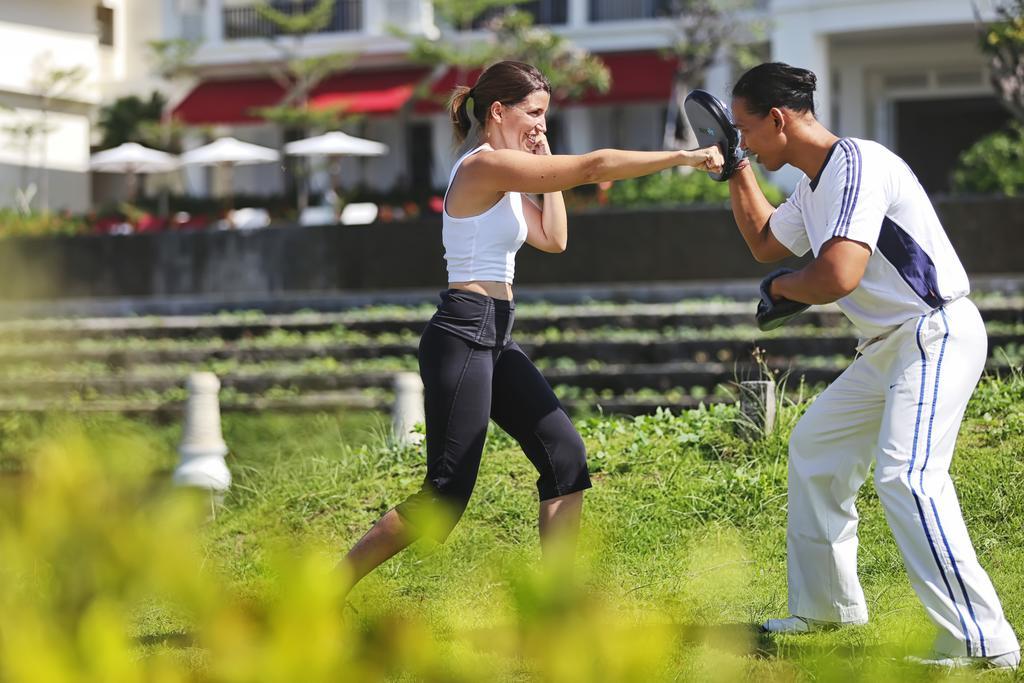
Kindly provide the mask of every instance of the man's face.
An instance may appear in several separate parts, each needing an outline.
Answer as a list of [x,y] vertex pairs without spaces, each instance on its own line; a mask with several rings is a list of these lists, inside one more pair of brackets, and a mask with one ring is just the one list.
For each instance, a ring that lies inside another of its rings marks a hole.
[[770,171],[776,171],[786,163],[785,155],[786,143],[784,120],[785,115],[781,109],[771,109],[767,115],[762,116],[750,111],[742,97],[733,98],[732,111],[734,122],[741,135],[741,147]]

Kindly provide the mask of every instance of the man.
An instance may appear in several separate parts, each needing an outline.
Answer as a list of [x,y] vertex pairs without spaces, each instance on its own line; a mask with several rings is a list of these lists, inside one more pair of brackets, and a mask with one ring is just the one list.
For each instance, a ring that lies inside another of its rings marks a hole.
[[986,359],[987,338],[980,314],[968,298],[969,280],[922,187],[904,161],[875,142],[835,136],[815,119],[813,99],[816,79],[811,71],[771,62],[749,70],[733,89],[733,116],[745,150],[772,171],[789,163],[805,173],[790,198],[776,209],[766,201],[746,161],[729,180],[735,220],[755,259],[768,263],[812,251],[815,258],[803,270],[770,276],[762,286],[775,305],[837,303],[865,338],[853,363],[811,406],[795,428],[790,440],[787,551],[790,618],[768,620],[763,628],[773,633],[802,633],[829,626],[865,623],[869,615],[856,570],[858,516],[854,500],[875,458],[875,486],[916,593],[939,630],[933,662],[949,665],[975,664],[1016,669],[1020,647],[988,576],[977,561],[948,471],[959,426]]

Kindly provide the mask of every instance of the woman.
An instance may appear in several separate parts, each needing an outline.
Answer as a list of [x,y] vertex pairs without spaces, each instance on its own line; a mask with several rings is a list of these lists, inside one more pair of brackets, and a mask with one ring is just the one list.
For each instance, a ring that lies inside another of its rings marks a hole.
[[[352,583],[423,535],[443,541],[466,509],[476,478],[490,418],[516,439],[539,473],[537,484],[540,501],[539,527],[544,554],[550,552],[554,538],[574,540],[579,527],[584,490],[591,486],[582,440],[545,379],[511,337],[514,312],[512,289],[516,252],[524,242],[544,252],[561,253],[567,245],[567,217],[561,191],[578,185],[636,177],[680,165],[717,172],[724,161],[717,147],[694,151],[639,152],[605,149],[582,155],[552,155],[545,134],[551,87],[538,69],[520,62],[504,61],[485,69],[473,88],[456,87],[448,107],[461,153],[452,170],[443,208],[443,240],[449,283],[437,311],[423,333],[419,348],[419,364],[425,392],[427,475],[421,490],[384,515],[350,551],[341,565]],[[544,195],[537,203],[525,193]]]

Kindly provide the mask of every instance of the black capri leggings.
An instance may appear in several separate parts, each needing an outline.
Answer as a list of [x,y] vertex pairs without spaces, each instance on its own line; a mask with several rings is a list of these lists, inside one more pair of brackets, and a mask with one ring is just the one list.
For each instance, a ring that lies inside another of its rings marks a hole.
[[[427,456],[427,474],[422,488],[397,507],[399,514],[418,530],[443,542],[464,512],[475,484],[490,418],[516,440],[539,473],[537,485],[540,501],[591,488],[584,443],[546,380],[511,337],[514,314],[514,303],[470,292],[450,290],[441,293],[441,303],[422,335],[419,347],[419,367],[424,386]],[[436,510],[444,511],[438,524]]]

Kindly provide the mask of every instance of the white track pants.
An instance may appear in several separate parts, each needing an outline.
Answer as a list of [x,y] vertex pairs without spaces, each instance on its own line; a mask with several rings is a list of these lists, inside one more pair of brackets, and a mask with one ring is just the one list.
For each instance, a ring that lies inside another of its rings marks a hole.
[[987,352],[987,336],[975,304],[964,298],[906,323],[890,336],[871,345],[810,407],[793,431],[790,441],[788,531],[787,535],[789,606],[792,614],[817,620],[854,623],[867,621],[867,605],[857,575],[857,492],[864,482],[872,459],[877,459],[874,484],[903,559],[914,590],[940,631],[936,651],[951,655],[991,656],[1013,651],[1019,646],[988,576],[977,561],[948,472],[958,431],[969,399],[982,373]]

